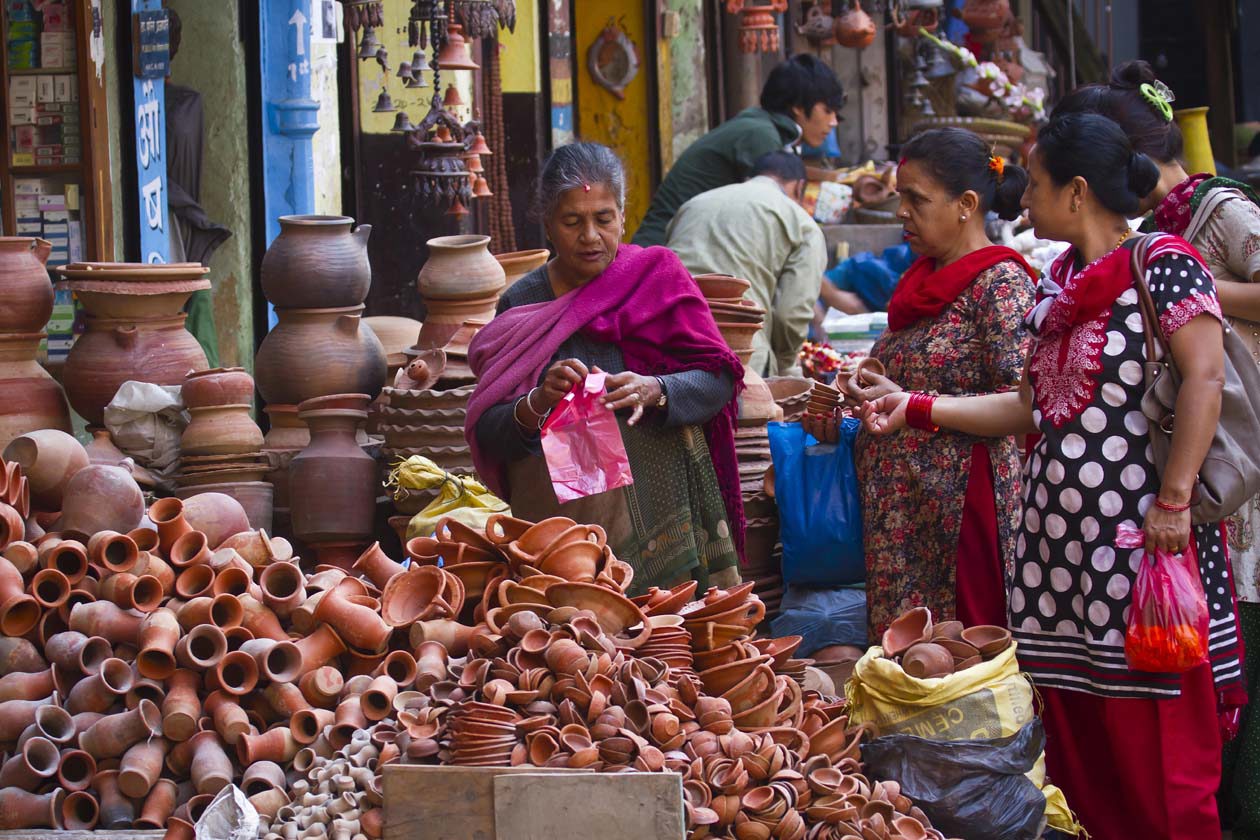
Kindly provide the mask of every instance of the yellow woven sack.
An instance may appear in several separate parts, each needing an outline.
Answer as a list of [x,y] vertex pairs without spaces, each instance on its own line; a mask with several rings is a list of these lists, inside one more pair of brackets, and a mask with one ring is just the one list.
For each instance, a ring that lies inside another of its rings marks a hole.
[[[897,663],[884,657],[881,647],[872,647],[855,665],[854,673],[845,688],[851,722],[873,724],[880,734],[907,734],[938,741],[994,739],[1013,735],[1034,718],[1033,693],[1029,679],[1019,672],[1015,643],[999,656],[944,678],[920,679],[908,675]],[[1051,827],[1076,836],[1081,830],[1059,788],[1045,783],[1044,753],[1028,775],[1047,798],[1046,817]]]
[[407,539],[433,534],[439,521],[445,518],[451,518],[477,530],[484,530],[487,520],[495,514],[510,513],[508,504],[493,494],[475,478],[468,476],[455,476],[444,471],[429,459],[421,456],[413,456],[395,466],[386,485],[397,488],[420,491],[438,489],[438,497],[409,521],[407,532]]

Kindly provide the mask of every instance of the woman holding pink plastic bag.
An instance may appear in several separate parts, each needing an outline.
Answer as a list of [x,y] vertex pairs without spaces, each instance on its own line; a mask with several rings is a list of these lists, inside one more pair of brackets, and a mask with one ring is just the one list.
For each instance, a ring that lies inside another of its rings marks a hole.
[[[479,383],[469,405],[466,432],[480,477],[511,504],[515,516],[533,521],[557,515],[605,527],[612,552],[635,569],[632,594],[694,578],[703,586],[736,584],[744,523],[734,445],[737,384],[742,381],[742,365],[720,336],[705,300],[678,258],[667,249],[623,245],[625,174],[615,153],[599,144],[579,143],[558,148],[545,164],[535,195],[555,256],[550,262],[516,282],[502,297],[498,315],[473,341],[468,358]],[[582,442],[578,433],[583,425],[607,423],[602,409],[614,411],[632,481],[618,469],[620,450],[609,429]],[[588,496],[591,477],[571,468],[575,461],[613,465],[596,478],[611,489]],[[606,374],[598,406],[581,392]]]

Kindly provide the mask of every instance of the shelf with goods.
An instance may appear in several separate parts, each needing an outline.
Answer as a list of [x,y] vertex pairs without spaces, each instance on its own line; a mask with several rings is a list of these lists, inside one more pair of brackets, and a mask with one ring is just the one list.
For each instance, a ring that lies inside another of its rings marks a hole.
[[[48,263],[49,267],[82,260],[112,259],[113,221],[110,209],[108,139],[104,77],[92,60],[89,47],[95,24],[92,0],[5,0],[0,15],[0,100],[3,104],[4,128],[0,135],[0,233],[6,236],[40,237],[54,244]],[[63,359],[72,341],[73,304],[68,291],[59,291],[53,319],[49,324],[48,360],[54,364]]]

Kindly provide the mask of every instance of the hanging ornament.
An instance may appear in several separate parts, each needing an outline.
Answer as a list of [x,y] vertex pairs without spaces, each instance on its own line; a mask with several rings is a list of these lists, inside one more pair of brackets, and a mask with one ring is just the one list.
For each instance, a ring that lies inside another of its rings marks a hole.
[[375,31],[372,27],[366,27],[363,31],[358,47],[357,56],[360,60],[369,60],[374,59],[381,50],[382,46],[377,37]]
[[448,85],[443,100],[443,107],[449,111],[455,108],[462,107],[464,103],[458,91],[454,85]]
[[384,26],[383,0],[340,0],[344,6],[346,26],[356,34],[361,28],[378,28]]
[[447,17],[444,0],[413,0],[408,27],[409,45],[426,51],[431,43],[436,47],[445,39]]
[[493,196],[493,192],[490,189],[487,181],[485,177],[478,175],[475,180],[474,184],[473,193],[474,198],[488,198]]
[[515,0],[495,0],[495,4],[498,15],[499,25],[514,33],[515,29],[517,12]]
[[[454,200],[451,208],[447,211],[447,215],[457,217],[462,217],[468,215],[469,211],[465,207],[459,196],[457,196]],[[469,193],[471,196],[471,191]]]
[[396,116],[395,123],[390,132],[406,133],[414,131],[415,127],[411,122],[409,116],[405,111],[399,111]]
[[387,89],[382,89],[373,111],[377,113],[384,113],[393,112],[396,110],[389,93]]
[[836,18],[834,22],[834,32],[836,40],[842,46],[857,49],[864,49],[872,44],[876,36],[877,29],[875,23],[862,7],[859,0],[852,0],[852,5]]
[[437,208],[449,207],[452,215],[461,216],[467,213],[464,205],[472,201],[472,185],[465,161],[467,132],[455,117],[443,106],[441,97],[435,92],[429,113],[407,136],[408,147],[420,154],[418,165],[412,172],[419,200],[426,206]]
[[466,152],[463,157],[467,171],[474,174],[483,174],[485,170],[479,155],[471,152]]
[[499,13],[492,0],[455,0],[453,5],[455,14],[460,21],[469,38],[475,39],[496,37],[499,27]]
[[749,5],[745,5],[745,0],[726,0],[727,13],[740,15],[738,37],[740,50],[745,53],[768,52],[777,52],[780,47],[780,33],[776,15],[785,12],[788,6],[787,0],[771,0],[767,3],[756,3],[752,0],[748,0]]
[[462,26],[455,23],[449,23],[447,30],[447,37],[444,45],[439,52],[435,63],[445,70],[467,70],[472,71],[479,70],[480,66],[471,57],[468,43],[462,35]]

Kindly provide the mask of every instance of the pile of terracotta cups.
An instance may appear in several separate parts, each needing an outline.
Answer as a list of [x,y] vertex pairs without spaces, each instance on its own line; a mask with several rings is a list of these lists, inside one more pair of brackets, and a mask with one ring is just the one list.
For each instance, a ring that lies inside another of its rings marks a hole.
[[933,623],[930,611],[925,608],[914,608],[893,621],[882,637],[882,651],[884,656],[897,662],[908,675],[921,679],[940,678],[959,672],[1000,655],[1012,645],[1012,636],[1008,629],[996,626],[982,625],[965,628],[961,622],[955,620]]

